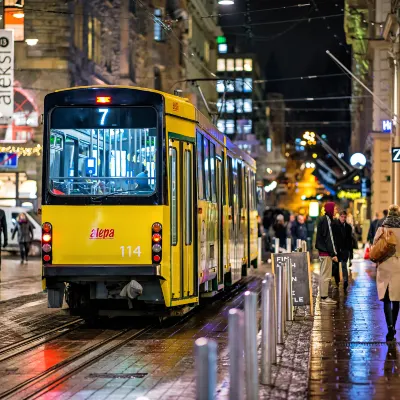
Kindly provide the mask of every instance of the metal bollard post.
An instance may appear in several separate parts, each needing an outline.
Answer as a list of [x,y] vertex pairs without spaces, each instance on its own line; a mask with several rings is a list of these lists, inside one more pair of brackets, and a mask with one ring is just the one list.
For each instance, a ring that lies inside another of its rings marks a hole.
[[274,275],[267,273],[262,283],[262,340],[261,344],[262,350],[261,377],[261,383],[267,385],[271,384],[271,367],[274,362],[274,355],[276,359],[276,339],[274,327],[275,323],[274,321],[275,317],[274,312]]
[[262,261],[263,246],[262,245],[263,241],[262,243],[263,238],[261,237],[259,237],[258,240],[258,252],[257,263],[259,268],[261,267]]
[[282,344],[284,341],[285,324],[286,318],[285,314],[286,308],[285,302],[286,296],[284,277],[284,273],[285,269],[284,266],[280,266],[276,269],[277,273],[277,289],[276,293],[277,313],[277,343]]
[[228,322],[229,340],[230,368],[229,366],[230,382],[229,399],[234,400],[242,400],[244,397],[244,353],[243,345],[244,341],[244,320],[243,311],[236,309],[231,309],[229,312]]
[[217,361],[217,345],[215,341],[205,338],[200,338],[195,341],[195,355],[196,377],[196,400],[214,400],[216,391]]
[[257,317],[257,294],[247,291],[245,293],[245,359],[246,369],[245,373],[246,379],[246,392],[247,396],[246,399],[251,400],[258,400],[258,384],[259,386],[258,372],[257,337],[258,328]]
[[287,259],[285,265],[286,269],[287,283],[287,320],[289,321],[293,321],[293,298],[292,277],[292,265],[290,261],[290,259]]
[[273,286],[271,295],[272,297],[272,301],[273,307],[272,305],[273,321],[273,328],[272,330],[274,334],[273,337],[274,345],[272,348],[272,363],[276,365],[277,359],[277,349],[278,335],[277,328],[278,324],[277,319],[277,315],[276,294],[276,275],[272,274],[273,278]]
[[302,241],[302,250],[303,252],[307,252],[307,243],[306,241]]
[[279,253],[279,248],[280,244],[279,242],[279,238],[275,238],[275,253]]
[[301,239],[297,239],[296,246],[296,250],[299,249],[303,248],[302,247],[302,241]]
[[282,294],[283,308],[283,333],[287,332],[286,331],[287,311],[287,286],[287,274],[286,261],[284,265],[282,265],[283,273],[283,290]]
[[287,238],[286,241],[286,252],[289,253],[291,252],[291,238]]

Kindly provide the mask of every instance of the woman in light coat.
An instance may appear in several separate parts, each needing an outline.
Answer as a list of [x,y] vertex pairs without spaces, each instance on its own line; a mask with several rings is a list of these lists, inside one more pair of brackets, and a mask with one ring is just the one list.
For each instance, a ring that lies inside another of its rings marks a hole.
[[379,298],[384,303],[384,310],[388,331],[386,338],[387,341],[394,341],[396,332],[395,327],[399,312],[400,290],[400,207],[397,205],[390,206],[388,215],[385,219],[381,228],[377,230],[374,240],[375,244],[382,233],[383,228],[389,229],[396,237],[396,253],[377,265],[377,287]]

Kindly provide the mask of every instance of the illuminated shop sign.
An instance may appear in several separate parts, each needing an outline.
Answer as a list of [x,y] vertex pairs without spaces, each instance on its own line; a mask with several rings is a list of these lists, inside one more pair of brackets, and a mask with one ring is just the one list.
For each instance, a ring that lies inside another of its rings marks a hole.
[[382,120],[382,132],[389,133],[392,131],[392,121],[390,120]]
[[360,199],[362,196],[361,192],[358,192],[346,191],[343,190],[338,192],[337,197],[340,199],[344,199],[353,200]]

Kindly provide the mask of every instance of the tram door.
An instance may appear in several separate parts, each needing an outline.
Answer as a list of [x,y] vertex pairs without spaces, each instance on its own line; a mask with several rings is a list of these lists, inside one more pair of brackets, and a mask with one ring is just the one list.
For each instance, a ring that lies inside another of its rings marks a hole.
[[224,279],[224,264],[223,233],[223,193],[222,186],[223,182],[222,175],[222,164],[220,159],[216,157],[216,167],[217,189],[217,216],[218,226],[217,231],[218,253],[218,283],[223,285]]
[[188,142],[175,139],[170,139],[169,144],[169,174],[170,188],[169,192],[170,196],[171,236],[171,280],[172,300],[188,298],[197,295],[197,269],[194,262],[194,247],[195,243],[194,236],[194,173],[193,144]]

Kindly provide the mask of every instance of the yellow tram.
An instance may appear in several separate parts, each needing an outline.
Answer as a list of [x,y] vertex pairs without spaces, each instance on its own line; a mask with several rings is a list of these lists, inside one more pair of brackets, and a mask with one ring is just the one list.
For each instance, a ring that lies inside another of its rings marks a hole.
[[216,129],[194,106],[183,98],[152,90],[118,86],[72,88],[49,94],[45,97],[42,212],[42,244],[43,282],[48,292],[48,305],[52,308],[61,308],[64,296],[71,310],[79,314],[104,315],[179,315],[198,304],[200,297],[211,297],[240,280],[251,266],[257,267],[256,162]]

